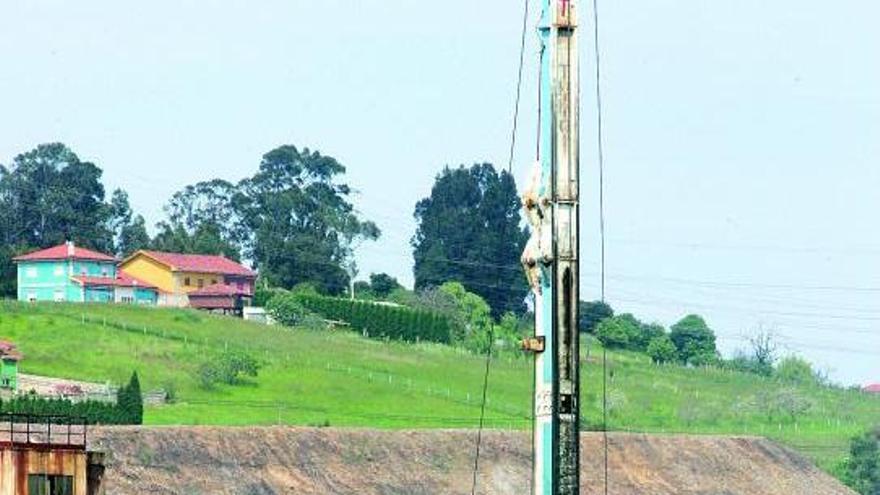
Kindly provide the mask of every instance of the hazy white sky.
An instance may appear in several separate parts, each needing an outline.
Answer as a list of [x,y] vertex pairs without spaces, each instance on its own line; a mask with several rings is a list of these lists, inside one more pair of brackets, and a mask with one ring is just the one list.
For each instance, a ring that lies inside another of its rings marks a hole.
[[[880,196],[880,65],[878,61],[880,4],[868,0],[707,2],[699,0],[652,0],[635,2],[601,1],[607,159],[609,300],[615,308],[669,325],[689,311],[703,314],[719,335],[728,354],[761,325],[781,333],[789,351],[803,354],[846,383],[880,381]],[[148,2],[37,0],[0,2],[0,163],[42,142],[62,141],[104,169],[107,185],[128,190],[135,208],[154,224],[167,197],[186,184],[215,177],[235,180],[253,173],[263,153],[284,142],[319,149],[347,164],[359,209],[384,229],[384,239],[361,249],[362,272],[386,271],[410,283],[413,204],[429,192],[433,177],[444,164],[506,161],[516,68],[521,2],[512,1],[327,0],[323,1],[163,0]],[[584,293],[598,298],[598,234],[591,28],[585,16],[583,136],[584,198]],[[533,157],[537,40],[530,34],[523,117],[515,173],[523,178]]]

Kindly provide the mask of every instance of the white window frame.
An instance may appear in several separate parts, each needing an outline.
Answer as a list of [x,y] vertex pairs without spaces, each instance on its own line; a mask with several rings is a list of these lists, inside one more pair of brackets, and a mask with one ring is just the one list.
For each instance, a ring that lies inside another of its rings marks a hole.
[[28,278],[37,278],[38,276],[38,272],[37,267],[33,266],[30,266],[25,269],[25,276]]

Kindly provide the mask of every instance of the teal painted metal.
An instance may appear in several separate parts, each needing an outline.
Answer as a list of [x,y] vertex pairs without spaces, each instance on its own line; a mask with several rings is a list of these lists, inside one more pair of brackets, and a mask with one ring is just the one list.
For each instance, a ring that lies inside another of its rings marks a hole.
[[[536,377],[536,415],[538,438],[535,440],[541,451],[540,461],[536,463],[536,495],[555,495],[556,443],[558,424],[553,417],[551,401],[556,394],[555,378],[556,370],[553,350],[555,346],[553,326],[554,287],[552,265],[541,264],[541,314],[537,316],[536,329],[538,334],[545,338],[545,352],[537,356],[536,368],[540,370],[540,377]],[[540,165],[541,169],[540,192],[541,198],[548,198],[552,196],[553,156],[553,132],[551,58],[549,55],[552,31],[550,23],[551,13],[551,0],[545,0],[538,30],[541,42],[540,81],[540,106],[542,110],[540,117]]]

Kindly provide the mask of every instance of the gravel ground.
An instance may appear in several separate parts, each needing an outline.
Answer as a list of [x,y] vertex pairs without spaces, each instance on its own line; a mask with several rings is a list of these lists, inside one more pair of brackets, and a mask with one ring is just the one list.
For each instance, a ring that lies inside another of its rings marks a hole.
[[[112,495],[161,494],[212,495],[313,494],[404,495],[470,494],[475,436],[475,431],[413,431],[409,432],[331,429],[269,428],[140,428],[122,427],[91,430],[91,448],[107,452],[106,494]],[[854,495],[850,491],[797,454],[765,439],[742,437],[671,436],[615,434],[609,440],[609,494],[620,495]],[[478,493],[485,495],[529,494],[531,444],[526,433],[488,432],[484,438]],[[604,494],[602,435],[586,434],[582,438],[584,494],[597,495]]]

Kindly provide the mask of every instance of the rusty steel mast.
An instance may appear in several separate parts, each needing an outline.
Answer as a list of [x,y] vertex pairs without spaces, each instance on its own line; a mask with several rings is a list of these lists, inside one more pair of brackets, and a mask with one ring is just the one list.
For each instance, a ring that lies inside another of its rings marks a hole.
[[539,495],[578,495],[580,484],[579,464],[580,454],[579,434],[580,412],[578,306],[579,289],[579,80],[576,0],[542,0],[542,13],[539,27],[541,58],[539,155],[523,203],[534,232],[522,257],[534,295],[535,337],[524,342],[524,348],[535,353],[534,494]]

